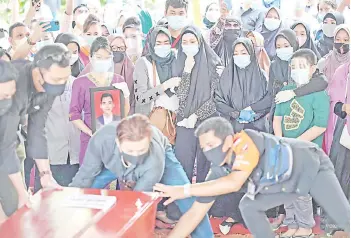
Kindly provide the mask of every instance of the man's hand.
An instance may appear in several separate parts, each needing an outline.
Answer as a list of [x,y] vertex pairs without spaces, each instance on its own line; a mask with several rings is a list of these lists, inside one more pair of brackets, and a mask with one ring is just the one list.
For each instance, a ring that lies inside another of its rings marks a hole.
[[289,101],[295,97],[296,95],[293,90],[284,90],[286,91],[281,91],[278,93],[277,94],[275,98],[275,103],[278,104],[283,103]]
[[26,207],[31,208],[31,192],[26,192],[21,195],[19,193],[18,202],[18,209],[19,209],[24,206],[28,206]]
[[184,193],[184,187],[182,186],[170,186],[162,184],[157,183],[153,188],[156,191],[160,192],[160,196],[165,197],[169,197],[169,199],[163,203],[166,206],[177,200],[186,198],[187,197]]
[[190,56],[187,56],[186,61],[185,59],[185,64],[184,71],[188,73],[191,73],[193,68],[195,64],[195,60],[194,57]]
[[33,43],[35,43],[41,40],[41,39],[43,35],[43,34],[46,30],[51,28],[50,22],[42,23],[42,25],[39,21],[38,23],[34,29],[33,33],[30,38]]
[[40,180],[43,190],[62,190],[63,188],[64,187],[60,186],[52,176],[51,174],[47,174],[40,178]]

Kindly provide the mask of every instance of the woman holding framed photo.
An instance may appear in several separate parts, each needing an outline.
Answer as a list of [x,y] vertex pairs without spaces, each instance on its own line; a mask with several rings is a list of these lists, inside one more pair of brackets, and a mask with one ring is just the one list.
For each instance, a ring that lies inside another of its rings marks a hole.
[[90,106],[96,102],[91,102],[91,97],[90,88],[104,88],[112,86],[121,90],[125,99],[123,104],[125,115],[128,114],[130,106],[129,101],[129,92],[128,87],[123,77],[114,73],[113,66],[113,55],[107,38],[103,37],[98,37],[92,44],[90,52],[91,67],[92,71],[76,79],[73,84],[71,104],[70,105],[70,119],[77,128],[81,130],[79,163],[82,163],[89,140],[93,133],[92,126],[92,111],[95,107]]

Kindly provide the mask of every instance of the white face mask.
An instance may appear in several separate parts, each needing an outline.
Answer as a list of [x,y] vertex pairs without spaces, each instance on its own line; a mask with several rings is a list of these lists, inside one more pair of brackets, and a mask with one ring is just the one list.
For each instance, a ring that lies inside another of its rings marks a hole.
[[36,43],[36,50],[38,51],[42,48],[47,45],[53,44],[54,43],[53,40],[49,39],[51,40],[43,40]]
[[27,41],[27,37],[25,37],[20,40],[15,40],[14,42],[16,47],[17,47],[23,44]]
[[325,36],[326,35],[328,37],[332,37],[334,36],[334,32],[337,26],[336,24],[323,24],[322,26],[322,30]]
[[210,22],[215,23],[217,22],[220,17],[220,15],[219,11],[209,11],[206,13],[206,17]]
[[287,47],[289,48],[284,48],[276,49],[277,56],[282,60],[285,61],[289,61],[291,58],[293,54],[293,47]]
[[168,23],[170,28],[177,31],[177,30],[181,30],[183,28],[187,25],[187,20],[186,16],[167,16]]
[[102,60],[92,59],[92,63],[93,71],[99,73],[106,73],[111,69],[112,65],[112,59]]
[[251,61],[250,55],[235,55],[233,56],[234,60],[234,64],[238,66],[241,69],[243,69],[250,65]]
[[309,73],[309,69],[292,69],[291,72],[291,77],[295,82],[298,86],[307,84],[310,80]]
[[86,19],[87,19],[88,15],[89,14],[81,14],[77,16],[75,21],[76,23],[77,24],[81,26],[83,26]]
[[77,63],[77,61],[79,57],[79,55],[77,54],[72,54],[70,59],[70,63],[71,67],[76,61]]
[[265,27],[270,31],[273,31],[278,29],[281,23],[281,20],[272,18],[265,18],[264,23]]
[[307,40],[307,36],[297,36],[297,38],[299,43],[299,47],[303,46],[305,44]]
[[155,54],[160,57],[163,58],[167,57],[171,52],[171,45],[159,45],[154,47]]
[[84,35],[83,38],[85,42],[87,45],[87,46],[91,47],[92,43],[94,42],[97,37],[98,36]]
[[194,57],[199,51],[199,46],[197,45],[182,45],[183,52],[188,56],[190,56]]

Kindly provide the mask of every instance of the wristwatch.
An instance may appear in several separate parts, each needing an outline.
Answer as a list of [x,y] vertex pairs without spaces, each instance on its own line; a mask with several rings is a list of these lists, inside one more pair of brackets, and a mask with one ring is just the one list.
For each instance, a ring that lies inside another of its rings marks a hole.
[[45,176],[46,175],[51,175],[52,174],[51,171],[43,171],[39,173],[39,177],[41,178]]
[[33,46],[37,43],[33,42],[32,41],[30,38],[30,37],[27,38],[27,43],[31,46]]

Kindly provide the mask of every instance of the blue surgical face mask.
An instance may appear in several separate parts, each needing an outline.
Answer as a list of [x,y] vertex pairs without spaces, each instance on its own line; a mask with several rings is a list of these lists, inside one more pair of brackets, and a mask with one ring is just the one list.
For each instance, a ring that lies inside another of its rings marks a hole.
[[171,52],[171,45],[156,45],[154,48],[155,54],[160,57],[162,58],[166,58]]
[[183,52],[188,56],[190,56],[194,57],[199,51],[199,47],[196,43],[195,45],[182,45]]
[[293,47],[288,47],[286,48],[282,48],[276,49],[276,51],[278,58],[279,58],[284,61],[289,61],[291,58],[293,54]]
[[187,25],[187,20],[186,16],[167,16],[168,24],[170,28],[177,31],[177,30],[181,30],[183,28]]
[[326,14],[327,13],[322,12],[320,13],[318,13],[317,18],[318,22],[321,23],[322,23],[324,18]]
[[241,69],[243,69],[250,65],[251,61],[251,59],[250,55],[234,55],[234,64],[238,66]]

